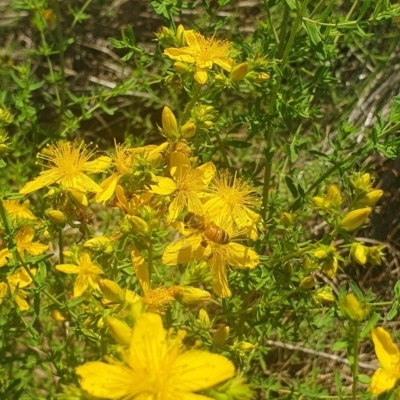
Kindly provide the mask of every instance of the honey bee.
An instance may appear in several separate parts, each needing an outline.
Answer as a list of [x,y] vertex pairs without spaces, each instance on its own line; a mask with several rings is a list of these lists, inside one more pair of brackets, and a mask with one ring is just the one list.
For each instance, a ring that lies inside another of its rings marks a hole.
[[[230,240],[229,234],[223,229],[212,222],[206,224],[204,217],[193,213],[194,212],[188,212],[184,219],[185,227],[199,231],[203,234],[205,238],[215,243],[220,244],[229,244]],[[207,247],[207,241],[205,240],[201,242],[202,247]]]

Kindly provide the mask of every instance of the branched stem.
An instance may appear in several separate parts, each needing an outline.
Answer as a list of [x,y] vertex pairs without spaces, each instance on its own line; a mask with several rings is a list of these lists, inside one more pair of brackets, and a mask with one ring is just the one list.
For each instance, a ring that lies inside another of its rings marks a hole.
[[271,177],[272,167],[272,161],[274,153],[273,144],[273,133],[274,125],[273,123],[278,93],[281,87],[282,77],[288,62],[289,55],[296,35],[307,7],[309,0],[304,0],[303,4],[298,12],[295,20],[288,40],[286,44],[282,59],[280,65],[280,74],[276,77],[276,82],[272,90],[270,97],[270,101],[268,109],[268,115],[270,119],[268,125],[267,130],[264,136],[265,142],[265,153],[266,163],[264,173],[264,179],[262,209],[262,215],[265,221],[268,214],[267,209],[269,194]]

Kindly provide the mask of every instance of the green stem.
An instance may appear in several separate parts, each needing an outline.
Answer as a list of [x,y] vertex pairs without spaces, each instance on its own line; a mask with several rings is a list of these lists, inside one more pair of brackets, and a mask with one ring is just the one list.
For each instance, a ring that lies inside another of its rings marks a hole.
[[291,33],[285,47],[284,53],[280,65],[280,74],[276,77],[276,82],[271,93],[269,106],[267,111],[270,118],[267,130],[264,137],[266,143],[265,148],[265,153],[266,163],[264,173],[264,180],[262,206],[262,216],[266,221],[268,213],[267,209],[270,187],[272,167],[272,160],[274,155],[273,142],[273,137],[274,127],[273,122],[278,94],[280,89],[285,69],[288,63],[289,54],[295,38],[308,4],[310,0],[304,0],[300,10],[297,15],[292,28]]
[[73,30],[73,29],[78,21],[79,21],[81,16],[85,10],[90,4],[92,0],[87,0],[80,10],[75,14],[74,19],[73,21],[70,29]]
[[316,248],[316,243],[313,244],[297,251],[275,259],[268,260],[268,263],[271,264],[275,264],[289,260],[292,258],[302,255]]
[[60,63],[61,81],[60,105],[59,116],[59,125],[60,127],[61,120],[64,113],[65,107],[65,95],[66,97],[65,84],[66,80],[65,75],[65,71],[64,44],[61,25],[61,15],[58,0],[52,0],[52,6],[55,12],[57,18],[56,31],[58,43],[59,59]]
[[353,362],[351,367],[352,371],[353,378],[352,389],[352,399],[355,400],[357,397],[357,386],[359,370],[358,369],[358,360],[359,344],[358,331],[359,327],[358,326],[358,322],[355,322],[354,325],[353,347],[352,351],[353,353]]
[[200,86],[196,84],[194,90],[193,94],[192,92],[192,97],[190,101],[187,105],[183,114],[181,118],[181,125],[183,125],[189,118],[190,113],[192,109],[198,100],[202,97],[201,88]]
[[64,264],[64,258],[63,251],[64,245],[62,228],[58,229],[59,249],[59,256],[60,264]]
[[151,277],[153,270],[153,244],[151,240],[150,241],[148,247],[148,260],[147,260],[149,276],[149,280],[151,281]]

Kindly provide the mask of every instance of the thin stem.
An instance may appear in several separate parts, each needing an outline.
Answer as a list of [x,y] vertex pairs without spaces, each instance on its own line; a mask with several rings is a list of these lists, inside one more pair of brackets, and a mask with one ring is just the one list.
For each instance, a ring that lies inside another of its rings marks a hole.
[[148,245],[148,257],[147,261],[148,267],[149,279],[151,282],[151,275],[153,271],[153,244],[151,240],[150,241]]
[[270,101],[268,109],[268,114],[271,119],[264,137],[266,143],[265,150],[266,166],[265,164],[262,209],[262,215],[265,221],[268,214],[267,209],[270,187],[272,167],[272,160],[274,155],[273,142],[273,131],[274,127],[273,122],[277,98],[281,85],[284,72],[287,65],[290,51],[294,42],[294,40],[300,25],[308,4],[310,0],[305,0],[302,5],[300,10],[297,15],[292,28],[291,33],[285,47],[285,49],[280,66],[280,73],[277,77],[275,85],[270,96]]
[[358,369],[358,360],[359,344],[358,331],[359,327],[358,326],[358,322],[355,322],[354,325],[353,350],[352,348],[353,354],[353,363],[351,366],[353,376],[352,391],[352,396],[353,400],[357,399],[357,386],[359,370]]
[[73,29],[80,18],[79,18],[83,13],[85,10],[90,4],[92,0],[87,0],[80,10],[75,14],[74,19],[73,21],[70,29],[73,30]]
[[66,80],[65,75],[65,68],[64,47],[63,38],[61,26],[61,15],[58,0],[52,0],[52,4],[57,18],[56,30],[58,45],[59,56],[61,77],[61,87],[60,100],[59,121],[59,127],[65,108],[65,95],[66,97],[65,84]]
[[63,242],[63,232],[61,227],[60,229],[58,229],[59,248],[59,256],[60,264],[64,264],[64,259],[63,250],[64,246]]

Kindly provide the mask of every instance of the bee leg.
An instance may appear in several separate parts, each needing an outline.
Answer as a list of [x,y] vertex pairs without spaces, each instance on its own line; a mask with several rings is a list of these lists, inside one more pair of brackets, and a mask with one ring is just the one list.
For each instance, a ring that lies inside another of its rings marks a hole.
[[202,240],[200,243],[202,247],[206,248],[208,246],[208,242],[206,240]]

